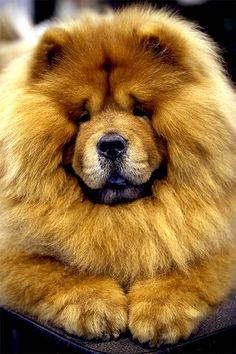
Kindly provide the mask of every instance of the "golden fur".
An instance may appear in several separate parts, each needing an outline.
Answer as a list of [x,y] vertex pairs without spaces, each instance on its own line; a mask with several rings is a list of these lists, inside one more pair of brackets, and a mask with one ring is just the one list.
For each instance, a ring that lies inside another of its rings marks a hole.
[[[1,232],[0,285],[0,301],[2,305],[33,316],[42,322],[62,327],[69,332],[89,337],[116,336],[128,328],[139,341],[157,345],[162,342],[172,343],[190,334],[215,305],[224,299],[233,286],[233,270],[235,259],[235,240],[233,218],[235,214],[236,188],[236,112],[235,95],[222,67],[216,46],[194,26],[181,18],[163,11],[155,11],[148,8],[131,7],[106,16],[87,15],[78,22],[59,26],[48,30],[32,53],[13,63],[1,78],[0,129],[1,160],[0,165]],[[152,195],[121,204],[92,203],[81,188],[75,174],[68,173],[64,166],[71,164],[75,172],[92,189],[101,188],[104,183],[104,171],[100,168],[95,151],[98,138],[103,134],[116,130],[129,140],[129,150],[123,169],[137,184],[146,182],[163,161],[167,167],[167,174],[152,183]],[[153,114],[151,122],[146,118],[135,117],[132,110],[137,99]],[[93,119],[85,123],[78,123],[85,105]]]

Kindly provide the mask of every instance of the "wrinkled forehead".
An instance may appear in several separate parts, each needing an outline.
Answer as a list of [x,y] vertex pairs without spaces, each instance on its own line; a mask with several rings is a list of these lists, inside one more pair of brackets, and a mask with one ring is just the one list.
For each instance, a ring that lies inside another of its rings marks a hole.
[[125,109],[130,108],[134,101],[145,102],[145,103],[155,101],[158,93],[159,98],[165,91],[165,84],[168,89],[170,84],[167,81],[167,73],[161,72],[161,65],[151,63],[152,59],[144,56],[143,53],[137,53],[137,58],[132,55],[123,57],[121,53],[114,58],[105,50],[99,52],[94,58],[89,51],[86,53],[87,61],[85,62],[71,58],[79,58],[79,53],[65,60],[61,64],[64,68],[63,80],[57,80],[57,85],[54,89],[61,97],[57,100],[68,102],[72,105],[76,105],[80,102],[86,102],[91,110],[96,110],[109,105],[117,105]]
[[[144,92],[149,91],[148,88],[151,89],[151,84],[155,76],[158,76],[158,63],[153,63],[152,59],[140,52],[135,55],[131,51],[129,54],[117,53],[115,57],[107,50],[98,50],[97,53],[88,49],[86,52],[86,59],[80,57],[80,51],[72,53],[69,57],[65,58],[64,63],[65,71],[65,75],[64,79],[70,80],[81,88],[93,87],[93,89],[98,88],[109,94],[114,94],[121,89],[125,89],[129,90],[131,95],[133,92]],[[127,47],[125,51],[129,51]]]

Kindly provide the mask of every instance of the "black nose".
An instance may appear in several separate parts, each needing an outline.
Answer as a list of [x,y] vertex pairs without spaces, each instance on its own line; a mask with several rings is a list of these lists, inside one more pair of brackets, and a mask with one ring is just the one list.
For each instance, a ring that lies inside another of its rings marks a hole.
[[111,133],[105,135],[101,137],[97,144],[97,148],[98,154],[112,160],[116,159],[117,157],[121,157],[122,153],[123,155],[127,148],[127,141],[120,135]]

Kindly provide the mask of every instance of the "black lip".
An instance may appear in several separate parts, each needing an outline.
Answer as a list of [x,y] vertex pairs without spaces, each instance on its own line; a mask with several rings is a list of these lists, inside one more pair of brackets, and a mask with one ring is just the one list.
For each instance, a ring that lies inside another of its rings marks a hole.
[[137,199],[147,197],[152,195],[152,185],[154,180],[161,180],[167,176],[167,163],[162,163],[157,170],[154,171],[150,179],[146,183],[139,185],[133,185],[129,182],[117,172],[113,172],[108,179],[108,180],[104,187],[100,189],[93,189],[87,186],[83,180],[76,174],[70,165],[69,172],[76,176],[80,186],[86,198],[87,198],[95,204],[105,204],[110,205],[121,204],[131,202]]
[[111,174],[107,180],[105,188],[106,187],[117,188],[121,188],[126,187],[130,184],[129,183],[123,176],[116,172],[115,172]]
[[110,205],[127,203],[137,199],[142,198],[147,196],[151,196],[151,184],[149,180],[147,183],[141,185],[135,186],[128,184],[124,186],[112,185],[106,184],[103,188],[99,189],[92,189],[86,185],[83,181],[80,181],[80,185],[86,196],[95,204],[106,204]]

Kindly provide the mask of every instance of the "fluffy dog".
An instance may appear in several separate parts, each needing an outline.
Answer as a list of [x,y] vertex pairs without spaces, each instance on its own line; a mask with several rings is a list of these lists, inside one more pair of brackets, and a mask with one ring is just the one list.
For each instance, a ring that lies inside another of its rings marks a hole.
[[1,79],[0,123],[1,173],[0,189],[1,209],[0,301],[2,305],[32,316],[42,322],[60,327],[71,333],[90,338],[117,336],[128,328],[139,341],[157,345],[163,342],[172,343],[189,336],[211,309],[223,300],[233,286],[233,271],[235,259],[235,241],[233,233],[233,218],[235,214],[236,184],[236,114],[235,95],[222,67],[216,46],[207,36],[183,19],[164,11],[155,11],[145,7],[130,7],[108,16],[86,15],[76,22],[49,29],[43,36],[32,53],[11,64]]

